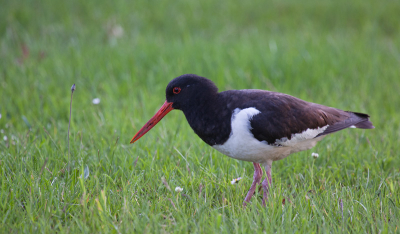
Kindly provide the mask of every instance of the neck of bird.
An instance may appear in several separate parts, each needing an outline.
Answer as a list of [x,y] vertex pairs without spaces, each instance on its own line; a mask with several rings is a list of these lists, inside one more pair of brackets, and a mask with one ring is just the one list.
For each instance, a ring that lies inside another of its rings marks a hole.
[[205,142],[210,145],[221,144],[226,141],[229,137],[232,111],[229,110],[226,104],[223,103],[223,101],[218,94],[213,95],[207,95],[200,99],[190,102],[191,104],[190,108],[186,108],[182,109],[189,124],[196,134]]

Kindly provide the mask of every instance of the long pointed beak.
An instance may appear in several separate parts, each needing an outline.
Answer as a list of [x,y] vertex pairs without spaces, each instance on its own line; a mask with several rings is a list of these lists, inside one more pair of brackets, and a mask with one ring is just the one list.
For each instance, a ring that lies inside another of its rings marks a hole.
[[172,105],[174,103],[165,101],[165,102],[154,116],[140,129],[132,139],[130,142],[130,143],[134,143],[135,142],[148,132],[151,129],[168,113],[172,110],[173,110]]

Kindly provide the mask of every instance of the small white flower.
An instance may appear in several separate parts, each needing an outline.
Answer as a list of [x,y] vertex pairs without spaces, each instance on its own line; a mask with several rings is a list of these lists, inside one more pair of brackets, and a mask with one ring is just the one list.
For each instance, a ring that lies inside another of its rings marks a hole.
[[115,25],[115,26],[111,28],[111,32],[110,33],[113,37],[118,38],[122,37],[124,33],[124,31],[122,27],[123,26],[117,25]]
[[0,120],[2,116],[0,112]]
[[2,130],[1,128],[0,133],[2,133],[3,135],[4,132],[3,128]]
[[96,105],[100,103],[100,99],[98,98],[94,98],[92,101],[92,103]]
[[318,158],[319,156],[319,154],[317,153],[313,153],[310,155],[314,158]]
[[183,190],[184,189],[180,187],[176,187],[175,190],[175,192],[182,192]]
[[239,177],[234,179],[231,181],[231,183],[232,185],[237,183],[243,178]]
[[7,141],[8,140],[7,136],[5,136],[3,137],[4,141]]

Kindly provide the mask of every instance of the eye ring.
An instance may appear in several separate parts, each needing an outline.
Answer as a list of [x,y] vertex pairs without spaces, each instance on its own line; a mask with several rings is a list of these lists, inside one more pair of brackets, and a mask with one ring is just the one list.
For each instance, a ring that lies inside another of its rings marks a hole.
[[181,88],[179,87],[174,87],[173,90],[174,95],[175,94],[179,94],[181,90]]

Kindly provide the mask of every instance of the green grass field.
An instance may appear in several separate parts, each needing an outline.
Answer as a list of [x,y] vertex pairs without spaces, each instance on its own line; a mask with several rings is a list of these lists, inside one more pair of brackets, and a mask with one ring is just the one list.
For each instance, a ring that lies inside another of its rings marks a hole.
[[[77,233],[333,233],[341,232],[372,233],[400,233],[400,1],[379,1],[313,1],[210,1],[86,1],[14,0],[1,2],[0,14],[0,233],[44,232]],[[262,207],[261,191],[255,195],[247,209],[242,209],[242,202],[254,176],[252,163],[237,161],[223,155],[202,142],[191,130],[182,112],[173,111],[133,146],[128,142],[165,101],[165,87],[172,78],[186,73],[193,73],[210,78],[221,90],[253,88],[283,92],[310,101],[347,110],[368,113],[376,128],[372,130],[347,129],[327,137],[313,149],[295,154],[273,164],[273,188],[266,208]],[[71,87],[75,82],[77,88],[73,95],[70,140],[71,155],[69,160],[67,136]],[[238,177],[244,178],[234,186],[229,182]],[[91,102],[95,97],[102,101],[96,105]],[[310,156],[313,152],[320,154],[316,160]],[[175,192],[177,186],[184,188],[181,193]]]

